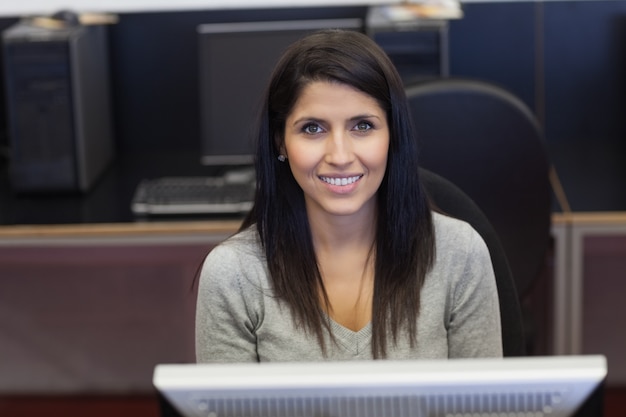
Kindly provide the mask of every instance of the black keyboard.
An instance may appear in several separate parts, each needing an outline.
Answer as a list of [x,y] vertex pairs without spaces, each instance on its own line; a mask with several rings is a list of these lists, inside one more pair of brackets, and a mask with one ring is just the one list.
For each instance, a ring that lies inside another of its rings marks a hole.
[[254,172],[241,171],[228,173],[218,177],[166,177],[144,180],[140,182],[135,192],[131,205],[132,212],[139,215],[175,215],[198,214],[233,214],[246,213],[252,208],[255,189]]

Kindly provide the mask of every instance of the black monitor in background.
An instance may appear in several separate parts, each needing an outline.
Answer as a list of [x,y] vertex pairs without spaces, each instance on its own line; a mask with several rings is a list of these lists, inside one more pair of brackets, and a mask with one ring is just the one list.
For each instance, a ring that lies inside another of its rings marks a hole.
[[211,23],[199,25],[197,29],[198,36],[201,139],[201,161],[203,165],[216,166],[250,164],[253,160],[253,133],[262,95],[271,75],[272,70],[280,56],[287,46],[305,35],[317,30],[332,28],[339,28],[363,31],[363,19],[324,19],[322,20],[298,20],[220,23]]

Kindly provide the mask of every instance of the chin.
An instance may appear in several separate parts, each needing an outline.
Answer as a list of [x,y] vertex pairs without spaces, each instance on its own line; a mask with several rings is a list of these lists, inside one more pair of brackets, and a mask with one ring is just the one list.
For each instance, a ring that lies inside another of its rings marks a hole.
[[325,210],[328,214],[336,216],[350,216],[365,212],[366,212],[366,204],[352,205],[348,205],[344,204],[342,205],[334,205],[325,207]]

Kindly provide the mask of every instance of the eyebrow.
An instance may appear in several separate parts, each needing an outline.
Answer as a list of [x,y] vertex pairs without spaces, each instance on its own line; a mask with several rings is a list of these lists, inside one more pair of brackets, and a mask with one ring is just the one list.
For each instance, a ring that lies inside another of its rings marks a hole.
[[380,117],[374,114],[361,114],[363,115],[358,115],[351,118],[349,120],[354,121],[361,120],[359,119],[364,119],[373,118],[380,119]]

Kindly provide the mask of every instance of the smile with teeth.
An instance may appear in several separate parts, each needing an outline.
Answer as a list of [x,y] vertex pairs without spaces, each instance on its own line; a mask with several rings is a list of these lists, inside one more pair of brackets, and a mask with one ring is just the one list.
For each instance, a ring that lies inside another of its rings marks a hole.
[[357,175],[357,176],[338,178],[320,176],[319,178],[323,181],[331,185],[340,186],[344,186],[352,184],[358,180],[363,176],[361,175]]

